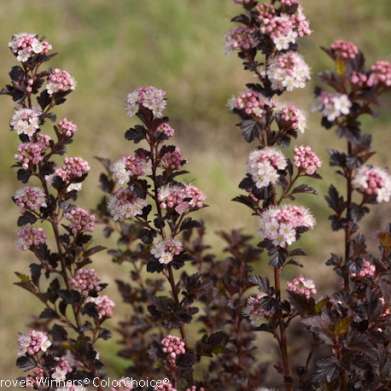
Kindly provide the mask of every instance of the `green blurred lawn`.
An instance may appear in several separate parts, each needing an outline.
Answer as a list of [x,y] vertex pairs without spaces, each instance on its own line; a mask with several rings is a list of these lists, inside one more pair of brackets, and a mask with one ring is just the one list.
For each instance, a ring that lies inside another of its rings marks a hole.
[[[236,191],[237,184],[244,171],[248,146],[244,145],[234,125],[236,119],[228,113],[225,106],[229,97],[241,90],[248,77],[235,56],[224,56],[224,32],[230,27],[229,19],[236,12],[231,0],[0,0],[0,54],[1,62],[0,85],[6,84],[8,69],[14,62],[7,48],[8,39],[15,32],[28,31],[45,35],[60,54],[53,62],[70,71],[78,81],[78,87],[60,113],[77,122],[80,130],[70,152],[92,160],[95,155],[115,157],[126,150],[122,134],[129,125],[124,109],[124,99],[127,92],[140,85],[151,84],[167,90],[169,98],[168,112],[177,130],[177,140],[190,161],[191,179],[207,193],[210,208],[202,213],[209,225],[211,243],[219,246],[213,232],[222,227],[243,227],[250,231],[256,228],[253,220],[242,206],[230,202]],[[12,110],[12,104],[3,97],[0,113],[3,130],[0,134],[1,192],[2,218],[0,222],[0,243],[2,250],[2,271],[0,279],[0,347],[0,377],[15,375],[14,363],[16,347],[16,335],[30,318],[37,304],[26,294],[13,286],[13,271],[27,268],[29,259],[14,250],[16,210],[9,199],[18,186],[10,169],[16,144],[15,136],[9,132],[7,126]],[[360,45],[368,55],[369,63],[380,57],[389,57],[391,36],[391,4],[389,0],[327,0],[303,0],[306,12],[312,23],[314,34],[303,46],[303,52],[314,74],[330,64],[319,48],[337,38],[349,39]],[[317,230],[305,238],[304,245],[311,255],[305,262],[308,274],[325,276],[322,281],[326,289],[328,277],[323,261],[329,252],[339,250],[340,238],[328,231],[327,210],[322,197],[315,198],[305,197],[304,202],[311,207],[319,222]],[[377,121],[368,121],[366,125],[374,132],[379,153],[374,160],[387,166],[389,151],[390,99],[385,99]],[[309,112],[310,125],[306,135],[300,138],[299,143],[310,143],[324,159],[328,149],[338,145],[338,141],[318,125],[319,117]],[[97,199],[98,166],[93,162],[93,169],[83,194],[83,203],[92,207]],[[365,225],[372,238],[387,220],[388,207],[378,208]],[[286,97],[310,111],[313,85],[304,90]],[[97,259],[98,267],[110,283],[118,270],[104,255]],[[113,343],[104,349],[103,356],[114,367],[119,367],[113,358],[116,347]],[[324,192],[333,177],[325,165],[323,172],[325,179],[319,190]]]

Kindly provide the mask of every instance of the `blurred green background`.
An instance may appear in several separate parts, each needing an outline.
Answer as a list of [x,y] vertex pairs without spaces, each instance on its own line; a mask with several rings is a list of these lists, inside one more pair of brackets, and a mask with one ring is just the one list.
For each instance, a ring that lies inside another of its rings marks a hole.
[[[79,82],[77,88],[59,114],[64,115],[78,123],[80,129],[70,154],[83,156],[93,163],[93,169],[85,187],[82,200],[85,206],[93,207],[99,195],[96,189],[100,167],[93,161],[93,156],[117,157],[129,147],[123,141],[123,132],[130,124],[124,110],[124,100],[127,92],[140,85],[153,85],[167,90],[169,99],[168,112],[177,130],[177,141],[188,158],[193,181],[206,192],[210,207],[202,213],[209,226],[209,240],[219,249],[221,245],[213,232],[221,228],[241,227],[255,233],[255,221],[244,207],[230,201],[237,192],[237,185],[244,171],[249,146],[244,144],[235,125],[236,118],[227,112],[226,103],[229,97],[239,92],[249,79],[235,55],[224,56],[224,33],[230,26],[229,20],[238,9],[228,0],[0,0],[0,55],[1,61],[0,84],[6,84],[8,71],[14,60],[6,47],[10,37],[15,32],[35,32],[46,36],[60,54],[53,63],[69,70]],[[309,128],[298,143],[310,143],[325,161],[322,173],[326,181],[315,184],[323,194],[334,177],[326,162],[327,150],[340,144],[333,134],[320,128],[318,115],[310,112],[315,75],[331,64],[318,46],[330,44],[336,38],[350,39],[362,47],[370,64],[379,58],[391,58],[391,0],[327,0],[303,0],[304,10],[311,21],[314,34],[302,44],[302,51],[313,71],[313,80],[306,90],[283,96],[285,100],[294,102],[309,113]],[[2,251],[2,271],[0,279],[0,378],[17,373],[14,367],[17,331],[22,331],[37,307],[33,298],[12,285],[14,280],[13,271],[28,268],[29,257],[14,251],[16,210],[9,198],[18,187],[10,168],[17,140],[7,127],[13,104],[6,98],[2,98],[0,108],[2,130],[0,136],[1,188],[0,244]],[[306,267],[305,273],[320,281],[321,292],[325,292],[333,279],[323,264],[328,253],[341,251],[340,235],[330,234],[323,195],[315,198],[304,196],[302,201],[312,209],[319,222],[315,232],[306,235],[303,245],[311,255],[304,260]],[[366,126],[375,136],[375,147],[379,150],[373,161],[383,165],[389,164],[389,136],[391,115],[389,98],[385,98],[379,111],[380,119],[366,121]],[[365,222],[365,229],[372,239],[388,220],[389,207],[378,207]],[[97,260],[97,267],[109,283],[119,270],[102,254]],[[115,371],[122,364],[114,359],[116,348],[115,339],[103,348],[103,357]],[[123,316],[123,307],[118,305],[117,316]],[[111,287],[111,294],[117,298],[115,289]]]

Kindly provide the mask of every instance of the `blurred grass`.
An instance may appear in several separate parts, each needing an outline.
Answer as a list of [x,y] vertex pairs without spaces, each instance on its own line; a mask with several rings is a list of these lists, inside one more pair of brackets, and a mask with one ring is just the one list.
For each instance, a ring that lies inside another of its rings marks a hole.
[[[201,213],[208,222],[212,244],[219,245],[212,233],[219,229],[240,226],[252,232],[257,227],[245,207],[229,202],[237,192],[237,184],[243,174],[248,147],[242,141],[234,124],[236,119],[228,113],[225,107],[228,98],[242,89],[248,77],[235,56],[225,56],[223,50],[224,33],[230,26],[229,19],[237,10],[230,0],[66,0],[0,0],[0,56],[1,60],[0,85],[7,81],[6,73],[14,61],[7,49],[8,38],[15,32],[30,31],[45,35],[60,54],[53,63],[67,69],[78,79],[78,87],[60,113],[77,122],[80,130],[71,151],[93,161],[93,156],[116,156],[126,151],[121,134],[129,125],[124,110],[124,98],[128,91],[142,84],[155,85],[166,90],[169,97],[168,112],[177,130],[177,140],[188,157],[193,180],[207,193],[211,207]],[[0,197],[3,208],[0,223],[0,240],[3,262],[0,283],[0,306],[2,313],[0,320],[0,375],[15,374],[14,364],[16,332],[22,329],[38,304],[13,285],[13,272],[27,267],[29,258],[14,251],[16,211],[8,200],[18,186],[10,169],[16,144],[15,136],[8,131],[7,125],[12,109],[11,103],[3,98],[0,113],[3,129],[0,135],[0,156],[2,187]],[[344,0],[315,1],[303,0],[305,10],[312,23],[314,35],[303,44],[303,52],[314,73],[331,64],[318,48],[338,38],[350,39],[363,48],[371,62],[380,57],[390,58],[391,10],[390,0]],[[323,276],[322,283],[327,286],[327,273],[322,262],[329,252],[339,250],[340,237],[328,231],[327,212],[323,198],[304,197],[304,203],[312,209],[319,222],[316,232],[305,236],[303,244],[311,255],[305,261],[307,273],[316,277]],[[387,165],[389,152],[390,99],[384,99],[380,120],[366,120],[364,125],[376,135],[377,162]],[[318,115],[310,114],[309,130],[298,142],[310,143],[326,162],[327,150],[340,144],[333,134],[320,129]],[[97,198],[98,166],[93,162],[93,170],[83,193],[84,205],[93,206]],[[373,237],[387,219],[390,208],[379,208],[367,222],[367,230]],[[286,97],[309,111],[313,86]],[[118,270],[102,255],[97,261],[98,267],[110,282]],[[114,360],[116,346],[105,344],[103,355],[114,369],[122,365]],[[325,181],[317,184],[323,194],[333,177],[326,164],[323,170]],[[123,311],[120,305],[116,313]]]

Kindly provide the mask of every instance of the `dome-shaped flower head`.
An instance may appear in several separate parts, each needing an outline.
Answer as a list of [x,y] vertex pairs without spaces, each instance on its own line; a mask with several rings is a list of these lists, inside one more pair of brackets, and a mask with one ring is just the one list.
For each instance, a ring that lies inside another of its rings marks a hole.
[[66,138],[72,138],[77,131],[77,125],[74,123],[65,118],[63,118],[58,124],[58,128],[59,134]]
[[186,160],[185,160],[179,147],[176,147],[172,150],[168,151],[162,156],[161,160],[161,164],[165,170],[177,170],[186,163]]
[[188,185],[182,186],[177,185],[171,186],[172,185],[160,188],[158,198],[162,209],[171,209],[175,210],[178,214],[182,214],[202,208],[205,204],[206,196],[196,187],[192,185]]
[[25,169],[32,169],[41,162],[44,158],[46,152],[51,143],[51,139],[48,135],[38,134],[36,137],[36,141],[32,142],[28,142],[19,144],[17,152],[15,156],[16,161]]
[[351,42],[342,40],[337,40],[331,45],[330,49],[333,55],[336,59],[340,59],[345,60],[355,59],[358,54],[359,54],[359,50],[357,46]]
[[68,350],[67,355],[66,355],[60,358],[56,358],[57,363],[51,377],[58,382],[63,381],[66,379],[66,375],[72,372],[74,368],[73,367],[76,363],[76,361],[72,355]]
[[287,166],[287,161],[283,154],[278,149],[268,147],[263,149],[254,151],[250,153],[248,161],[247,171],[250,176],[258,189],[277,183],[280,177],[279,171],[284,170]]
[[183,245],[179,240],[171,239],[166,239],[155,243],[151,250],[152,255],[162,264],[168,264],[173,261],[174,257],[181,254],[183,250]]
[[55,176],[59,176],[63,182],[68,183],[75,181],[79,181],[83,177],[89,173],[90,167],[87,161],[79,157],[68,157],[64,159],[64,163],[62,167],[55,169]]
[[73,289],[81,293],[82,295],[87,296],[92,291],[100,291],[100,279],[94,269],[80,268],[82,269],[77,270],[74,276],[70,279],[70,284]]
[[281,5],[289,7],[295,6],[299,5],[299,0],[280,0]]
[[328,121],[332,122],[341,116],[348,115],[352,106],[352,104],[348,96],[344,94],[323,92],[317,97],[316,103],[314,109],[322,114],[323,117],[327,118]]
[[372,263],[365,259],[362,264],[360,268],[358,270],[351,272],[351,277],[357,279],[372,278],[375,276],[376,272],[376,266]]
[[162,90],[158,89],[154,87],[141,87],[136,90],[128,94],[127,101],[127,109],[129,117],[134,116],[139,110],[141,106],[151,111],[156,118],[162,118],[164,115],[164,111],[166,107],[166,92]]
[[48,348],[52,345],[46,333],[39,331],[35,330],[31,330],[25,335],[20,335],[18,339],[18,357],[22,356],[27,355],[33,356],[41,352],[46,352]]
[[261,94],[257,92],[250,90],[246,90],[237,97],[233,97],[228,103],[229,108],[232,110],[237,110],[246,115],[252,117],[256,119],[261,119],[265,117],[274,108],[274,104],[271,100],[266,98]]
[[89,297],[86,302],[88,303],[92,303],[96,306],[98,314],[99,319],[106,319],[112,317],[114,306],[115,308],[115,303],[107,296],[105,295],[101,295],[103,296],[93,297]]
[[178,356],[186,353],[186,349],[185,342],[179,337],[171,335],[168,335],[162,339],[161,344],[162,350],[167,356],[168,363],[170,366],[175,368],[176,364],[176,360]]
[[262,301],[267,295],[264,293],[257,293],[259,294],[248,296],[247,303],[244,312],[249,318],[252,323],[256,323],[265,318],[269,318],[269,317],[273,316],[274,312],[272,308],[267,308],[267,304]]
[[162,383],[158,384],[155,388],[156,391],[177,391],[177,390],[168,379],[164,379]]
[[33,187],[27,186],[17,191],[14,196],[13,199],[15,203],[20,209],[23,212],[28,210],[30,211],[39,212],[40,209],[47,206],[45,193],[41,189],[37,187]]
[[138,197],[136,193],[130,189],[126,188],[116,190],[113,194],[108,200],[107,205],[109,211],[111,215],[115,221],[121,221],[135,217],[142,214],[143,210],[147,205],[146,200]]
[[145,175],[146,163],[147,163],[145,158],[136,154],[128,155],[121,158],[112,164],[111,169],[112,174],[115,181],[118,185],[126,185],[129,181],[131,177],[136,178]]
[[314,175],[321,166],[322,165],[321,161],[317,155],[313,152],[310,146],[299,146],[294,148],[294,158],[293,158],[295,166],[299,169],[299,171],[308,175]]
[[36,248],[41,245],[45,244],[47,240],[46,232],[41,228],[34,227],[30,225],[26,225],[18,230],[17,235],[17,249],[24,251]]
[[289,105],[280,107],[276,113],[276,119],[278,124],[281,129],[285,130],[298,132],[303,134],[307,127],[307,120],[305,115],[302,111],[292,104],[287,104]]
[[304,88],[307,81],[310,80],[310,69],[301,56],[295,52],[288,52],[279,55],[271,60],[267,68],[266,73],[271,83],[274,90],[281,91],[286,90],[291,91],[297,88]]
[[20,33],[12,36],[11,40],[8,45],[12,52],[16,56],[17,60],[23,63],[27,62],[31,59],[37,55],[47,55],[52,48],[52,46],[45,40],[39,38],[38,35],[30,33]]
[[47,83],[46,89],[49,95],[52,95],[58,93],[66,93],[70,92],[74,90],[76,86],[76,82],[70,74],[70,73],[64,70],[56,68],[49,73]]
[[370,87],[374,86],[376,87],[391,88],[391,62],[382,60],[375,63],[371,68],[370,77],[369,75],[368,84]]
[[30,138],[35,134],[40,127],[40,118],[41,112],[37,110],[33,109],[25,108],[20,108],[15,111],[11,119],[10,124],[11,128],[16,131],[18,135],[22,134],[26,135]]
[[367,195],[376,197],[376,201],[379,203],[384,202],[389,202],[391,197],[391,178],[390,174],[386,171],[380,168],[371,166],[362,166],[357,172],[353,180],[353,186],[359,191]]
[[78,207],[73,207],[66,211],[64,215],[65,219],[69,221],[71,229],[74,235],[80,233],[93,232],[95,228],[96,221],[96,217],[85,209]]
[[313,228],[315,224],[315,219],[307,209],[301,206],[289,205],[279,207],[271,207],[263,212],[260,217],[260,234],[266,239],[272,241],[275,246],[284,247],[292,244],[297,240],[299,232]]
[[291,293],[296,295],[301,296],[308,300],[312,297],[316,295],[317,292],[315,284],[313,280],[304,278],[305,277],[300,276],[295,278],[287,284],[287,291]]
[[258,40],[256,36],[255,30],[246,26],[241,26],[231,30],[226,34],[225,39],[225,52],[228,53],[234,51],[240,51],[249,50],[254,48],[258,45]]
[[167,137],[173,137],[175,133],[175,131],[169,123],[165,122],[161,124],[157,127],[157,132],[162,133]]

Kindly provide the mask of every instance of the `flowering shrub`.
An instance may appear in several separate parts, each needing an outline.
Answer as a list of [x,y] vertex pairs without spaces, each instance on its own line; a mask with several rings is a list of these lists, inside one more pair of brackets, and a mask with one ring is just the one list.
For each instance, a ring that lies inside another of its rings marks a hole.
[[[340,39],[324,50],[336,65],[336,71],[321,74],[322,87],[317,87],[314,110],[320,112],[325,129],[337,128],[337,135],[347,143],[344,151],[330,150],[330,163],[347,184],[344,193],[332,184],[325,198],[331,210],[331,229],[344,233],[344,255],[332,254],[326,263],[337,273],[336,289],[321,297],[315,282],[300,272],[284,285],[281,274],[289,268],[292,275],[305,251],[299,247],[302,235],[315,228],[316,222],[310,210],[298,203],[299,195],[316,193],[309,181],[320,180],[321,161],[312,147],[300,144],[288,149],[307,128],[306,114],[291,103],[282,103],[281,94],[305,87],[310,78],[310,69],[298,51],[300,40],[312,33],[299,0],[233,0],[242,10],[232,20],[237,26],[226,35],[226,51],[236,53],[253,80],[227,105],[237,118],[244,140],[252,146],[235,201],[245,206],[257,220],[260,228],[253,236],[236,229],[218,232],[225,248],[219,253],[205,243],[206,225],[196,217],[198,211],[206,207],[206,194],[187,179],[186,158],[172,140],[176,133],[167,116],[167,93],[155,87],[140,87],[126,96],[126,111],[131,120],[138,119],[124,134],[131,148],[115,160],[99,158],[104,170],[100,177],[100,188],[104,193],[94,213],[76,204],[82,184],[90,171],[89,163],[80,157],[64,156],[78,129],[68,118],[57,119],[53,109],[64,103],[77,84],[67,70],[41,68],[52,56],[50,43],[35,34],[16,34],[8,45],[19,63],[10,72],[11,81],[0,93],[10,96],[17,105],[9,124],[20,140],[15,156],[17,179],[25,185],[12,198],[19,210],[17,248],[35,256],[28,275],[17,272],[18,285],[33,294],[45,307],[33,326],[19,337],[17,365],[26,371],[26,379],[34,389],[45,389],[38,383],[47,377],[58,381],[103,378],[105,373],[94,344],[110,337],[110,331],[102,326],[113,314],[115,303],[103,292],[106,286],[91,265],[91,256],[105,248],[92,245],[92,234],[99,224],[106,238],[113,239],[107,253],[114,262],[130,269],[128,273],[115,281],[129,312],[119,320],[120,356],[129,360],[129,366],[111,390],[137,390],[128,378],[168,379],[152,389],[172,391],[240,390],[250,391],[274,389],[297,390],[387,390],[390,386],[391,354],[389,344],[391,327],[390,288],[391,230],[379,234],[379,253],[374,255],[360,230],[360,223],[374,205],[391,200],[391,177],[387,170],[368,163],[373,156],[372,136],[362,131],[361,116],[372,115],[381,95],[391,88],[391,64],[383,60],[366,69],[363,54],[355,44]],[[263,357],[268,335],[276,346],[276,356]],[[263,277],[256,272],[266,260],[271,271]],[[57,388],[57,390],[86,390],[81,384]],[[51,135],[43,132],[52,127]]]
[[[41,389],[37,382],[43,378],[64,381],[100,377],[105,375],[95,345],[98,340],[110,338],[110,332],[103,327],[103,322],[111,316],[114,304],[107,296],[99,296],[106,285],[101,282],[95,270],[84,268],[92,262],[91,256],[104,249],[100,246],[92,246],[91,234],[95,228],[95,216],[88,211],[76,205],[79,190],[89,171],[89,163],[78,157],[64,157],[64,164],[55,163],[65,155],[67,145],[73,141],[77,126],[65,118],[58,121],[53,110],[66,101],[70,92],[75,88],[75,82],[69,73],[59,69],[47,70],[41,69],[52,56],[50,43],[36,35],[23,33],[13,36],[9,46],[20,65],[15,65],[10,72],[10,83],[0,92],[11,97],[16,106],[10,122],[11,130],[17,134],[20,141],[15,158],[14,166],[17,172],[17,178],[24,186],[15,192],[13,199],[20,212],[18,220],[17,249],[30,252],[35,261],[29,265],[30,274],[16,273],[19,280],[16,284],[34,295],[42,304],[43,310],[35,323],[35,327],[20,335],[17,365],[27,372],[26,379],[31,386]],[[43,132],[52,128],[52,136]]]

